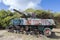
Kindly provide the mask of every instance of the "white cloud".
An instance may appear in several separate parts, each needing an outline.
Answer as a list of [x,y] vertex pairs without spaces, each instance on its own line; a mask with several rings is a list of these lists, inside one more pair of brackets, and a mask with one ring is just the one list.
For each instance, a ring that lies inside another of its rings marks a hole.
[[[40,5],[41,1],[42,0],[2,0],[2,1],[5,5],[9,5],[9,7],[10,5],[9,10],[14,9],[14,8],[20,10],[18,9],[24,10],[28,8],[37,8],[38,6],[39,3]],[[40,8],[41,7],[39,7],[39,8]]]

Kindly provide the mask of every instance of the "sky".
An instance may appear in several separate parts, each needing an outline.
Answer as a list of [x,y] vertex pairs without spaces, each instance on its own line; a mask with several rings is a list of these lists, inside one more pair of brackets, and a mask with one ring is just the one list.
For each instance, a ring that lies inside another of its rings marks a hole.
[[0,0],[0,10],[4,9],[7,10],[11,10],[15,9],[20,10],[25,10],[29,8],[38,9],[46,10],[50,10],[56,12],[60,12],[60,0]]

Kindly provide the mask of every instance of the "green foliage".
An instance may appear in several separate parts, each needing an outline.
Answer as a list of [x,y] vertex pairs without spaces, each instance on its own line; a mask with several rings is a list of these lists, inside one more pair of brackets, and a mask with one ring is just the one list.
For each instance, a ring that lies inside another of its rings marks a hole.
[[53,18],[53,15],[51,11],[49,9],[48,11],[42,10],[36,10],[29,8],[31,9],[28,9],[24,12],[32,12],[36,14],[37,18],[45,18],[43,19],[48,18]]
[[[3,10],[0,10],[0,26],[5,27],[6,27],[12,23],[10,21],[15,18],[19,18],[23,15],[16,13],[18,12],[12,12],[8,10],[7,11]],[[48,18],[46,19],[50,18],[54,18],[56,21],[58,25],[60,25],[59,21],[60,23],[60,13],[52,13],[49,9],[48,11],[42,10],[37,10],[30,8],[28,9],[26,9],[25,12],[32,12],[36,14],[37,18],[44,18],[44,19]]]
[[34,12],[35,10],[31,8],[27,9],[26,8],[25,12]]
[[10,23],[11,19],[20,17],[21,16],[17,16],[16,12],[12,12],[8,10],[7,11],[3,10],[0,10],[0,25],[3,27],[7,27]]

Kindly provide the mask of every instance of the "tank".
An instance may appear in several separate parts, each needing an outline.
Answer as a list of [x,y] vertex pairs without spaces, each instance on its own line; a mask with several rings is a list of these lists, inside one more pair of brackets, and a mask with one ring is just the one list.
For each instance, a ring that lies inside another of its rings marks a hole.
[[[27,33],[32,33],[30,34],[35,33],[41,34],[40,33],[42,32],[45,36],[49,36],[53,33],[52,32],[51,30],[56,27],[55,21],[52,19],[44,19],[36,18],[36,14],[32,13],[21,12],[15,9],[12,9],[16,12],[18,12],[18,13],[23,15],[24,17],[25,18],[20,18],[12,19],[11,21],[11,25],[12,25],[11,29],[16,30],[20,30],[18,31],[23,33],[23,31],[26,31]],[[29,17],[29,18],[28,19],[28,17]],[[32,31],[33,32],[31,32],[31,31]]]

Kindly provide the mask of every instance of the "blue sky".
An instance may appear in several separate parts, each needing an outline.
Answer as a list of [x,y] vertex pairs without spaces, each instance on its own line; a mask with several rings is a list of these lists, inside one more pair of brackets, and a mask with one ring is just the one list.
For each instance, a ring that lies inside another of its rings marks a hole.
[[59,12],[60,10],[60,0],[42,0],[41,5],[41,7],[45,10],[51,9],[50,10]]
[[60,0],[22,0],[24,1],[20,0],[0,0],[0,10],[2,9],[9,10],[15,9],[13,8],[20,10],[18,9],[24,10],[28,8],[40,9],[47,10],[48,10],[48,9],[56,12],[60,12]]
[[0,3],[0,11],[2,9],[6,9],[6,10],[10,7],[2,3]]

